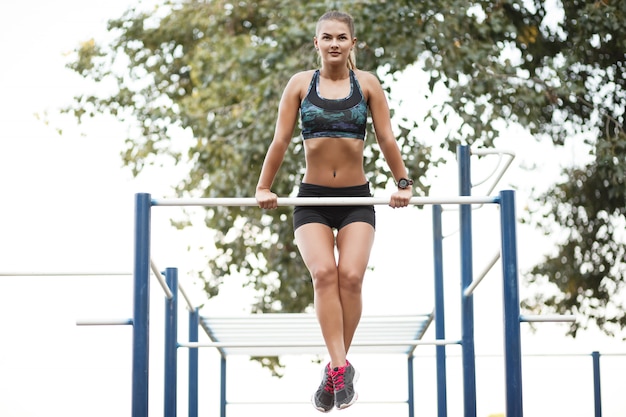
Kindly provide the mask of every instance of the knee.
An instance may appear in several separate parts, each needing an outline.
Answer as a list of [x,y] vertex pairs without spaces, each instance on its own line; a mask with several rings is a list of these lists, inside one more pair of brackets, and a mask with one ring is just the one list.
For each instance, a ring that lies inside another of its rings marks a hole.
[[341,291],[346,292],[357,294],[361,294],[363,280],[364,276],[360,271],[356,271],[352,269],[347,269],[339,268],[339,284]]
[[311,268],[310,272],[315,290],[322,290],[331,287],[337,287],[337,269],[335,265],[328,263],[330,264],[319,265],[314,268]]

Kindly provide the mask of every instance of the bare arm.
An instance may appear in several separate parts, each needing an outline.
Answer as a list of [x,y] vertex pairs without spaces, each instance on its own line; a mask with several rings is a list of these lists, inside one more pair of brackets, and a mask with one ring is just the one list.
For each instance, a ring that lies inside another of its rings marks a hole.
[[285,153],[291,141],[295,125],[300,104],[300,91],[298,75],[296,75],[290,79],[284,91],[279,106],[277,120],[273,139],[268,149],[257,184],[255,196],[258,202],[260,207],[268,209],[277,207],[277,196],[270,189],[284,158]]
[[[401,178],[408,178],[408,174],[397,142],[392,130],[388,103],[381,85],[377,78],[373,74],[367,73],[363,73],[362,77],[366,82],[368,93],[368,103],[372,116],[377,141],[396,182]],[[405,190],[400,189],[392,195],[390,203],[391,207],[399,207],[406,206],[413,194],[411,186]]]

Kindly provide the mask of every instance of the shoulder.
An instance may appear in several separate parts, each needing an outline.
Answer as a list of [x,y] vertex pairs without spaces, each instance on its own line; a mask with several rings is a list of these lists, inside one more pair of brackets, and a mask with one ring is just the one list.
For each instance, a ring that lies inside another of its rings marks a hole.
[[357,79],[362,86],[369,87],[380,87],[380,82],[376,75],[371,72],[357,69],[354,72]]
[[285,88],[285,92],[288,93],[295,94],[299,96],[304,97],[312,80],[315,70],[306,70],[294,74],[291,77]]
[[374,73],[357,69],[354,72],[360,86],[368,102],[370,98],[377,98],[384,97],[384,94],[381,83],[377,76]]
[[288,85],[296,84],[297,85],[303,84],[303,83],[308,85],[311,81],[316,70],[305,70],[307,71],[302,71],[294,74],[290,79]]

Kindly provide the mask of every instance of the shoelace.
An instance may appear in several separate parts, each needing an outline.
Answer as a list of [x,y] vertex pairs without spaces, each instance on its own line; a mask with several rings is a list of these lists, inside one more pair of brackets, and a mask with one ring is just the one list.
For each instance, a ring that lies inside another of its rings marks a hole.
[[333,380],[332,373],[330,370],[327,375],[326,382],[324,389],[327,392],[332,394],[333,392],[334,394],[334,384]]
[[344,388],[344,370],[346,369],[342,367],[337,370],[332,372],[332,378],[335,390],[340,390]]

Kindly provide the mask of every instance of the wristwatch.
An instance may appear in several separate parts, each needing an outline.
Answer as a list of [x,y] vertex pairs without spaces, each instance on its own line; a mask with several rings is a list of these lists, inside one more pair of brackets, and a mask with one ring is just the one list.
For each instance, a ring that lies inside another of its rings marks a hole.
[[405,178],[400,178],[398,181],[397,185],[399,189],[406,189],[413,185],[413,180]]

